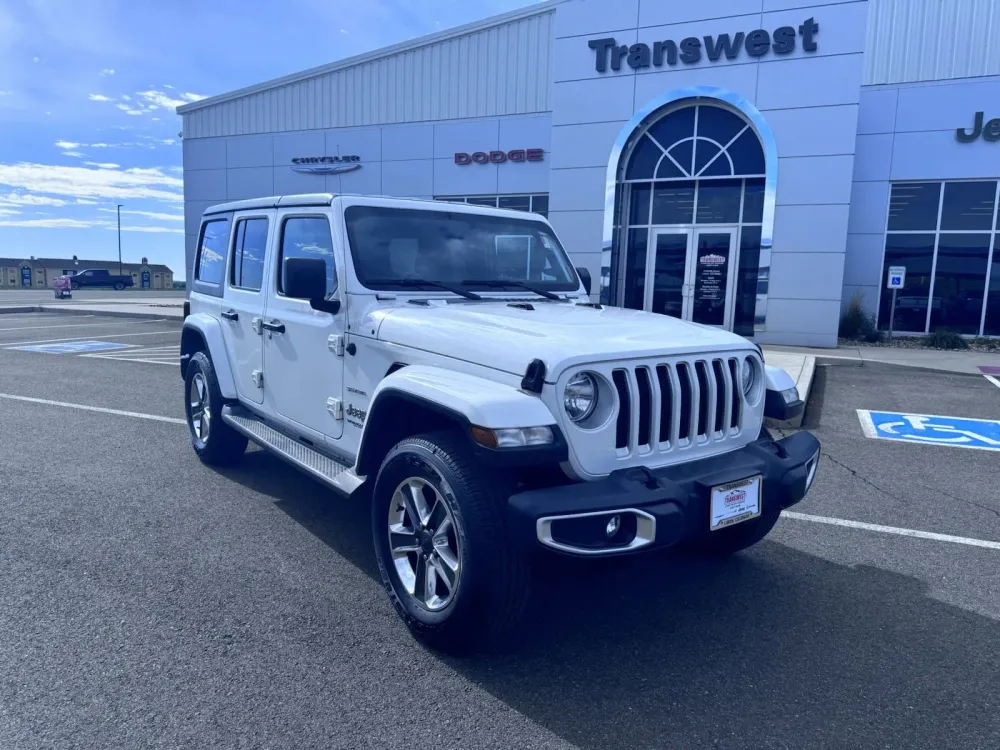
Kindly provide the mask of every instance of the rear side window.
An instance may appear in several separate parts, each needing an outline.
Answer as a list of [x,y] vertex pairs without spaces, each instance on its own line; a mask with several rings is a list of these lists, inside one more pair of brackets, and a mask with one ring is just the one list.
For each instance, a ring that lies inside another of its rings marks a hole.
[[195,274],[195,280],[214,285],[221,285],[224,274],[224,263],[230,231],[230,218],[225,218],[206,222],[202,228]]
[[230,280],[230,286],[252,291],[260,291],[262,284],[265,255],[267,245],[268,221],[265,217],[241,220],[237,222]]
[[337,279],[332,237],[329,222],[325,217],[288,217],[283,224],[280,254],[278,261],[278,292],[284,293],[284,258],[322,258],[326,263],[327,298],[337,290]]

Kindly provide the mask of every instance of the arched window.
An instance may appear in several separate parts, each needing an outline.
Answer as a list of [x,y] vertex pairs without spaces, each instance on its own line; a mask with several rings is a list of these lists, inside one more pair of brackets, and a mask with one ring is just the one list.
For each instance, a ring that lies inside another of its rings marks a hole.
[[765,172],[765,158],[758,135],[742,117],[722,107],[701,104],[675,110],[648,126],[633,147],[625,172],[625,181],[685,180],[710,178],[763,177]]

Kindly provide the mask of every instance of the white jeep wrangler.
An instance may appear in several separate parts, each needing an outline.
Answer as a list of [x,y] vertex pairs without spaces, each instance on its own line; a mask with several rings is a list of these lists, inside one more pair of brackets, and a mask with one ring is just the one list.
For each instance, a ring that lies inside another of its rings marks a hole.
[[197,455],[209,465],[237,461],[251,440],[346,495],[370,498],[375,553],[387,592],[400,615],[417,635],[437,648],[455,652],[475,648],[509,631],[523,612],[531,564],[550,554],[610,556],[681,545],[713,553],[731,553],[761,541],[784,509],[802,499],[814,480],[821,447],[806,431],[776,442],[761,427],[765,414],[784,420],[803,409],[793,382],[783,371],[765,367],[759,347],[734,334],[662,316],[591,303],[589,273],[573,268],[547,220],[537,215],[467,205],[387,198],[317,194],[249,200],[212,207],[203,217],[182,336],[181,364],[191,438]]

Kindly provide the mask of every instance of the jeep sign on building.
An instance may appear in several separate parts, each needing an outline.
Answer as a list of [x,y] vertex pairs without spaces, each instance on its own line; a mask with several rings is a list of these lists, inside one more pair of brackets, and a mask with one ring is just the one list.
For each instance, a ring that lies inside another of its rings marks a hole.
[[577,264],[590,268],[596,301],[685,318],[730,329],[764,343],[835,346],[840,312],[856,298],[887,329],[891,296],[884,274],[889,265],[906,267],[906,287],[898,293],[894,330],[915,333],[945,328],[969,335],[1000,335],[1000,222],[997,211],[1000,170],[1000,30],[983,19],[1000,17],[1000,0],[705,0],[690,3],[656,0],[551,0],[497,17],[180,107],[183,123],[188,273],[201,211],[213,203],[270,195],[319,191],[433,198],[546,214]]

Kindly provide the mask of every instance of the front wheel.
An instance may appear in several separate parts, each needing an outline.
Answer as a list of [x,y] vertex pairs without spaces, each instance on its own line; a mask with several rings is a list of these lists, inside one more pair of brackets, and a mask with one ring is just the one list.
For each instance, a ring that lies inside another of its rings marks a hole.
[[379,472],[373,493],[372,520],[375,551],[383,583],[400,617],[420,640],[439,650],[452,653],[465,653],[502,642],[514,629],[523,613],[528,593],[527,560],[509,543],[502,510],[506,497],[502,489],[504,483],[476,463],[457,435],[445,432],[404,439],[389,452]]
[[197,352],[189,361],[185,375],[185,410],[192,444],[196,453],[203,462],[210,465],[228,465],[237,462],[247,449],[248,439],[224,422],[221,417],[223,399],[211,358],[204,352]]
[[114,289],[117,291],[123,291],[125,287],[124,283],[119,282],[114,285]]
[[76,283],[71,283],[71,290],[77,290],[79,289],[79,285]]

